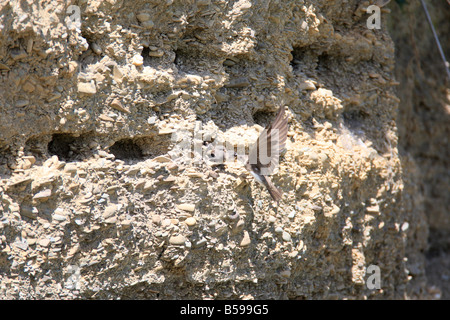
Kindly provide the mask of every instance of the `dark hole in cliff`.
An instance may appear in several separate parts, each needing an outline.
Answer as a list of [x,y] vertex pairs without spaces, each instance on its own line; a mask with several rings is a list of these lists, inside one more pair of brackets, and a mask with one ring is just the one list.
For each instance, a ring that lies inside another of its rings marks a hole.
[[13,165],[15,162],[15,156],[9,146],[5,144],[0,141],[0,179],[5,177],[9,175],[10,173],[10,169]]
[[0,165],[2,165],[6,164],[7,155],[9,152],[9,146],[8,146],[4,144],[0,141]]
[[60,160],[69,161],[78,161],[87,158],[91,155],[92,151],[90,147],[90,142],[93,138],[92,134],[88,133],[82,134],[81,135],[66,133],[56,133],[52,135],[52,140],[48,144],[48,153],[51,155],[57,155]]
[[[318,51],[308,47],[294,47],[291,52],[292,58],[290,62],[294,73],[303,73],[308,76],[313,76],[315,70],[318,66],[320,62],[320,57],[319,59],[320,54]],[[321,58],[326,58],[325,56]]]
[[201,59],[200,58],[195,56],[195,52],[191,52],[185,48],[183,47],[174,51],[175,54],[174,63],[178,70],[183,71],[181,72],[186,72],[190,70],[192,71],[196,70]]
[[332,56],[331,56],[327,53],[325,52],[321,54],[318,57],[317,69],[320,71],[321,70],[328,70],[329,68],[335,61]]
[[150,49],[149,47],[143,47],[141,54],[144,59],[147,57],[149,57]]
[[65,159],[69,158],[70,146],[76,139],[73,135],[67,134],[53,134],[52,139],[48,144],[48,152],[52,155],[56,155],[61,159]]
[[169,151],[169,147],[171,143],[170,139],[170,135],[165,135],[161,136],[146,136],[131,138],[125,138],[117,141],[109,148],[110,152],[114,155],[116,159],[125,160],[140,160],[159,156],[165,154]]
[[114,154],[115,158],[118,159],[123,160],[142,159],[143,157],[143,153],[141,147],[137,144],[135,140],[133,139],[126,138],[118,141],[113,145],[109,148],[111,153]]
[[302,63],[302,61],[305,55],[306,50],[302,48],[294,47],[292,51],[291,52],[292,60],[291,58],[290,64],[293,68],[295,71]]
[[201,50],[195,48],[186,44],[180,44],[176,50],[174,50],[174,63],[178,70],[185,73],[198,74],[205,71],[209,66],[209,60],[211,57]]
[[143,47],[141,54],[141,55],[143,58],[143,65],[145,66],[149,66],[151,62],[151,58],[149,54],[150,54],[150,48],[148,47]]
[[174,52],[175,54],[174,63],[177,67],[181,67],[182,65],[182,61],[181,56],[182,58],[182,54],[181,50],[175,50]]
[[261,110],[262,111],[257,111],[253,116],[253,118],[254,122],[263,127],[267,127],[275,118],[276,114],[277,113],[265,111]]

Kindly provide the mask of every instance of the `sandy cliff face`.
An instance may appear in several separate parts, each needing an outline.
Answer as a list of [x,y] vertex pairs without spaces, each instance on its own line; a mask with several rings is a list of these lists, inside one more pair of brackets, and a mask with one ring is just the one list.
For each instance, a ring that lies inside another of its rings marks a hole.
[[[391,298],[420,297],[425,289],[423,252],[426,236],[422,202],[405,182],[416,181],[407,157],[399,158],[396,118],[399,102],[394,89],[394,47],[385,27],[386,11],[381,11],[382,29],[367,29],[367,3],[334,1],[115,1],[44,2],[32,0],[2,4],[0,8],[0,238],[0,291],[3,298],[294,298]],[[250,144],[282,104],[288,106],[289,126],[287,149],[272,180],[285,193],[278,207],[238,162],[216,168],[203,158],[212,141]]]
[[[450,181],[449,169],[450,103],[450,80],[446,76],[444,66],[420,2],[409,1],[400,6],[392,6],[392,12],[390,16],[389,31],[396,45],[396,78],[401,84],[397,89],[397,95],[401,100],[398,121],[400,150],[404,157],[409,159],[407,163],[414,180],[407,184],[408,193],[421,200],[429,226],[429,233],[427,251],[427,276],[429,285],[439,289],[434,294],[445,299],[450,299],[450,217],[449,213],[450,203],[449,191]],[[448,60],[450,53],[450,43],[447,36],[450,25],[450,3],[444,1],[440,2],[428,2],[427,7]]]

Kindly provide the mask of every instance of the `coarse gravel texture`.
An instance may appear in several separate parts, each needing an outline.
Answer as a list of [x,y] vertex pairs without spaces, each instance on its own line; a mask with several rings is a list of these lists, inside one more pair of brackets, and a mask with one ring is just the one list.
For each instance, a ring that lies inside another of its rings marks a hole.
[[[398,109],[400,104],[394,45],[386,25],[390,9],[382,8],[382,28],[370,30],[366,27],[368,1],[220,1],[54,1],[26,0],[0,3],[0,240],[0,298],[7,299],[382,299],[428,298],[436,296],[427,284],[425,271],[428,228],[415,156],[399,153]],[[288,107],[289,127],[287,149],[272,180],[285,194],[277,206],[267,192],[255,182],[238,161],[217,167],[204,158],[215,141],[248,146],[271,120],[281,104]],[[379,276],[380,286],[372,287],[374,276]]]

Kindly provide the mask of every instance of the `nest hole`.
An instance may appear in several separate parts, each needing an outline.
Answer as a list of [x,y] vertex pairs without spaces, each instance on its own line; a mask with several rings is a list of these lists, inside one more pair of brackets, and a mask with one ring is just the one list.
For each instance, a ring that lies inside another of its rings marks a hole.
[[125,138],[117,141],[109,148],[110,152],[114,155],[116,159],[132,161],[133,160],[140,160],[148,158],[151,158],[166,154],[169,150],[170,144],[170,139],[166,139],[161,136],[152,137],[144,136],[145,137],[129,138]]
[[261,110],[262,111],[258,111],[253,115],[253,119],[255,123],[263,127],[267,127],[274,119],[277,113],[265,111]]
[[141,148],[134,139],[125,138],[116,142],[109,148],[111,153],[115,156],[116,159],[125,160],[143,159],[143,152]]
[[78,161],[87,158],[92,155],[92,147],[91,143],[93,135],[89,133],[81,134],[81,135],[66,133],[56,133],[52,135],[52,138],[47,147],[49,155],[56,155],[60,160],[69,161]]

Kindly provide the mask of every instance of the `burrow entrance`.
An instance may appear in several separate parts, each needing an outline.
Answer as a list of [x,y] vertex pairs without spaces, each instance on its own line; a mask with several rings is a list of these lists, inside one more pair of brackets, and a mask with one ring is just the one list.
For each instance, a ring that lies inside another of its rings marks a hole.
[[110,152],[114,155],[116,159],[125,160],[139,160],[156,157],[165,154],[170,150],[171,142],[169,136],[141,136],[143,137],[127,138],[121,139],[116,142],[109,148]]

